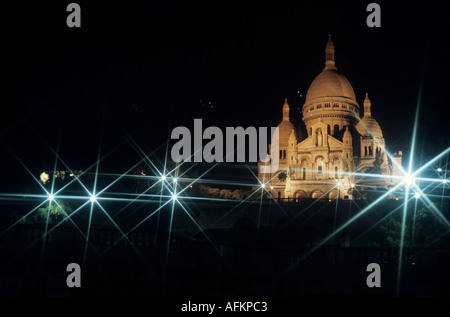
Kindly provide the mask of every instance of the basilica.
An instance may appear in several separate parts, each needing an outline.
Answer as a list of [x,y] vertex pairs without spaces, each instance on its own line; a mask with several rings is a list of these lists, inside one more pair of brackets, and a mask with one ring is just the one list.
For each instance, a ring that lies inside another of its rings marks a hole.
[[[272,197],[280,199],[320,198],[329,199],[347,199],[364,198],[361,192],[366,189],[390,188],[399,181],[402,155],[401,151],[388,157],[385,150],[385,140],[380,126],[372,115],[372,105],[367,92],[363,103],[363,109],[360,108],[353,89],[347,78],[338,71],[335,62],[335,48],[330,35],[325,50],[325,68],[313,81],[308,90],[302,110],[302,128],[297,128],[290,122],[290,107],[286,98],[282,110],[282,120],[279,125],[279,169],[273,173],[259,173],[258,177]],[[258,167],[265,163],[259,162]]]

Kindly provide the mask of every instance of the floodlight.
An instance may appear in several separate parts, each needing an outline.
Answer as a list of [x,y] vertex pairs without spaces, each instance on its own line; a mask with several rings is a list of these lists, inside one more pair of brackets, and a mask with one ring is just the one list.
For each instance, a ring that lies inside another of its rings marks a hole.
[[404,182],[407,187],[409,187],[414,184],[415,180],[415,178],[410,174],[408,174],[404,176]]

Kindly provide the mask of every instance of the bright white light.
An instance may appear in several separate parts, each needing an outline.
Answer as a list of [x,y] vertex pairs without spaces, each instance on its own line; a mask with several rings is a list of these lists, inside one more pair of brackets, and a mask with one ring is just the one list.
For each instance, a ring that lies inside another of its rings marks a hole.
[[352,183],[351,186],[353,189],[355,186],[355,184]]
[[438,172],[442,172],[442,168],[439,167],[437,170]]
[[265,188],[265,184],[261,184],[261,188]]
[[338,181],[337,184],[339,187],[341,184],[341,182]]
[[177,182],[177,178],[174,178],[173,181],[175,184]]
[[56,197],[52,194],[49,194],[48,199],[49,201],[53,201],[55,198]]
[[161,178],[162,181],[165,181],[166,180],[166,176],[164,175],[162,175]]
[[173,194],[172,197],[173,200],[177,200],[177,195],[175,194]]
[[404,178],[404,182],[407,187],[409,187],[414,184],[415,180],[415,178],[410,174],[406,174]]
[[447,181],[447,179],[443,179],[442,182],[445,184]]
[[90,198],[91,203],[94,203],[97,199],[98,198],[94,195],[91,195]]
[[274,189],[274,186],[270,186],[270,189]]
[[414,195],[416,199],[420,198],[421,194],[418,192],[416,192],[415,195]]

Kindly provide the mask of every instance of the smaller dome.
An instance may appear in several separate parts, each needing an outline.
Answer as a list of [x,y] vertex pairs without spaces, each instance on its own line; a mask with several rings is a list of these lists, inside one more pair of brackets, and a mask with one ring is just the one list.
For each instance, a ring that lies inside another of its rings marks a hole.
[[352,139],[352,137],[350,132],[348,128],[349,127],[345,127],[345,131],[343,137],[343,139]]
[[369,115],[370,116],[364,116],[362,120],[357,124],[356,128],[359,133],[363,136],[372,136],[376,138],[383,138],[383,137],[382,131],[378,123],[373,117]]
[[281,122],[278,126],[279,130],[279,143],[280,147],[286,147],[288,144],[288,142],[292,132],[296,133],[295,132],[295,129],[294,125],[290,122],[289,117],[289,112],[290,110],[289,105],[287,101],[287,98],[285,98],[285,102],[283,106],[283,118]]
[[295,129],[294,125],[290,122],[287,122],[283,121],[278,125],[279,131],[279,139],[280,145],[287,146],[287,144],[292,132],[295,134]]
[[376,138],[383,138],[382,132],[380,127],[378,123],[371,115],[371,102],[368,96],[368,93],[366,92],[364,103],[364,116],[362,120],[357,124],[356,128],[359,133],[363,136],[372,136]]
[[295,131],[296,130],[292,130],[291,134],[289,138],[289,140],[296,140],[297,138]]

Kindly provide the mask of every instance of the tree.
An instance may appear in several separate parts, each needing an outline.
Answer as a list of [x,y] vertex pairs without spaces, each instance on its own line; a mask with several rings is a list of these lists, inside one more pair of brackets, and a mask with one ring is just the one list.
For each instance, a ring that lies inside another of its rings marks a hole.
[[40,208],[34,213],[28,216],[24,217],[22,221],[25,223],[41,224],[45,224],[48,218],[48,225],[55,225],[66,219],[68,215],[72,214],[72,210],[70,206],[67,202],[59,201],[53,201],[48,204],[44,207]]
[[239,189],[232,190],[228,189],[222,189],[210,187],[206,185],[200,184],[199,187],[199,194],[204,197],[213,198],[231,199],[242,200],[249,195],[251,191],[247,190]]
[[[379,228],[380,234],[377,239],[375,243],[376,245],[396,247],[400,246],[401,235],[402,223],[401,218],[397,215],[392,215],[387,218]],[[405,237],[409,237],[409,228],[405,228]],[[405,246],[409,244],[409,241],[405,238],[404,243]]]
[[[413,223],[413,245],[418,246],[425,246],[436,245],[443,242],[449,229],[442,219],[438,218],[435,211],[425,205],[425,207],[418,209],[414,216]],[[379,228],[380,234],[376,242],[377,245],[390,246],[396,247],[400,246],[400,242],[402,226],[402,211],[396,214],[388,217]],[[410,246],[411,223],[410,214],[408,214],[406,218],[403,246]],[[442,216],[449,219],[448,209],[445,204],[441,210]],[[408,213],[413,211],[411,209]]]

